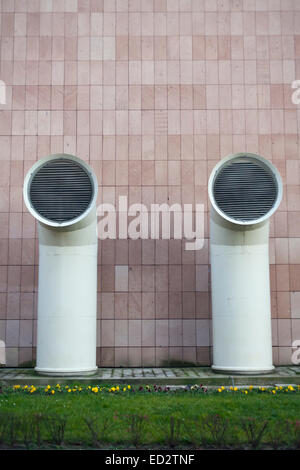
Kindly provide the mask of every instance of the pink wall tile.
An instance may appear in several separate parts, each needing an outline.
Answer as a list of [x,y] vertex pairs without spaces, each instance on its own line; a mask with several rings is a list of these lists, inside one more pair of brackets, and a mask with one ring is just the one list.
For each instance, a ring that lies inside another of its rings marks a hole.
[[280,318],[290,318],[291,316],[291,310],[290,293],[288,292],[277,292],[277,317]]
[[129,320],[128,323],[128,338],[129,346],[131,346],[136,347],[141,346],[142,341],[141,340],[142,329],[141,328],[142,324],[141,320]]
[[300,293],[298,292],[291,292],[290,297],[291,313],[291,317],[294,318],[300,318]]
[[101,338],[100,343],[102,347],[113,347],[115,344],[114,328],[115,324],[114,320],[102,320],[101,323],[101,329],[100,327],[101,334]]

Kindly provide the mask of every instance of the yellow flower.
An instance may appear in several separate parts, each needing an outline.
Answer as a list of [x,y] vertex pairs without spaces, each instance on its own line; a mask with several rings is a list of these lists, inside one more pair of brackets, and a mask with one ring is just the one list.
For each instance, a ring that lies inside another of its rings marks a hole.
[[218,392],[222,392],[222,389],[220,388],[218,388]]
[[253,385],[250,385],[249,388],[249,390],[252,390],[253,389]]
[[20,385],[14,385],[13,388],[15,389],[19,389],[20,387]]
[[71,391],[71,389],[68,389],[67,392],[70,393]]
[[98,393],[98,388],[97,387],[93,387],[92,390],[93,393]]
[[130,389],[131,389],[131,386],[129,384],[127,388]]
[[55,390],[53,390],[52,389],[51,394],[55,394]]
[[114,392],[116,390],[115,387],[113,387],[110,389]]
[[118,387],[117,385],[116,390],[119,391],[119,386]]
[[276,390],[272,390],[272,393],[275,394],[276,394]]
[[238,390],[237,387],[234,387],[234,391],[237,391]]
[[125,386],[123,389],[124,392],[127,390]]
[[244,393],[247,394],[248,394],[248,391],[246,389]]

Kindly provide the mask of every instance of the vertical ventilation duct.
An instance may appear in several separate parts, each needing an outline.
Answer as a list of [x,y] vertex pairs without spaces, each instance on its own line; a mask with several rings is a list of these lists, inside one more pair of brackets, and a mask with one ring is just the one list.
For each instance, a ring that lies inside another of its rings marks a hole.
[[210,251],[211,273],[213,344],[213,369],[220,372],[241,373],[267,373],[273,369],[272,360],[271,312],[270,303],[269,256],[269,219],[279,206],[282,196],[282,184],[280,175],[275,167],[267,160],[257,155],[241,153],[229,156],[219,162],[210,175],[208,191],[211,205],[210,212]]
[[37,331],[37,356],[36,371],[41,374],[50,375],[73,375],[93,373],[96,369],[96,315],[97,293],[97,235],[96,202],[98,184],[92,169],[83,161],[72,155],[56,154],[41,159],[30,169],[25,178],[23,192],[25,203],[29,211],[38,220],[39,252],[38,312]]

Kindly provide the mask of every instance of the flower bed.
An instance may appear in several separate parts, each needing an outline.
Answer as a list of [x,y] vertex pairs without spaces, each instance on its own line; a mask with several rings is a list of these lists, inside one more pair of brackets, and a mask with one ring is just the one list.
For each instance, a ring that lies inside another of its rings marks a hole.
[[30,385],[22,385],[17,384],[7,388],[6,392],[12,391],[20,393],[20,392],[32,394],[34,393],[50,395],[65,393],[73,393],[112,394],[121,394],[128,393],[132,394],[139,393],[167,393],[171,394],[186,393],[198,393],[209,394],[230,393],[235,394],[237,393],[247,395],[250,393],[268,393],[272,395],[291,393],[300,393],[300,385],[288,385],[284,386],[280,385],[271,387],[266,387],[262,386],[258,387],[251,386],[245,387],[230,386],[230,387],[221,386],[217,388],[210,388],[200,385],[193,385],[184,387],[148,385],[143,386],[121,385],[112,386],[90,385],[86,386],[80,385],[60,385],[58,382],[55,386],[49,385],[45,387]]
[[0,395],[0,447],[43,448],[55,447],[110,448],[206,448],[300,448],[300,386],[293,385],[265,387],[227,387],[209,388],[204,386],[192,385],[184,387],[170,386],[122,384],[109,386],[100,384],[96,385],[71,384],[65,385],[58,383],[54,385],[40,386],[31,384],[2,387]]

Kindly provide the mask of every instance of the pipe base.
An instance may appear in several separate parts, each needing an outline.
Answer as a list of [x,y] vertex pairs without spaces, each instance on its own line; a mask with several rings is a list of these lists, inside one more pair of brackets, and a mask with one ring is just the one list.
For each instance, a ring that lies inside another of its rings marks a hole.
[[93,368],[89,369],[77,370],[76,369],[72,370],[56,369],[57,370],[51,369],[47,369],[36,367],[35,370],[38,375],[49,376],[71,377],[76,376],[82,376],[93,375],[97,372],[98,368],[98,367]]
[[268,374],[272,372],[275,368],[276,367],[272,366],[267,368],[254,368],[244,367],[246,368],[238,367],[230,367],[214,366],[214,365],[210,368],[212,368],[213,372],[222,374],[239,375],[253,375]]

